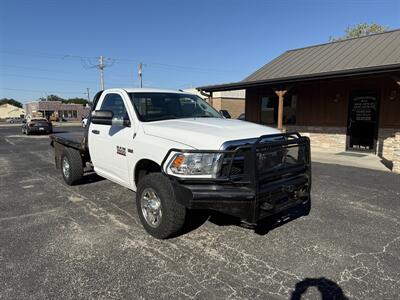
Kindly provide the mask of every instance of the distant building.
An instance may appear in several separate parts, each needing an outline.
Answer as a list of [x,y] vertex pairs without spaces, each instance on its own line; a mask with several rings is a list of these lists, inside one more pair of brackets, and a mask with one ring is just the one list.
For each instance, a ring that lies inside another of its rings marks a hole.
[[216,92],[212,94],[212,97],[208,97],[204,94],[200,93],[197,89],[187,89],[183,91],[192,93],[197,95],[203,98],[217,110],[227,110],[230,114],[232,118],[237,118],[240,114],[245,112],[245,90],[240,90],[226,91]]
[[60,101],[37,101],[33,102],[25,103],[25,109],[26,115],[35,116],[42,116],[48,119],[57,120],[76,121],[80,121],[84,117],[88,115],[90,111],[90,107],[79,104],[65,104]]
[[24,109],[18,107],[7,103],[5,104],[0,105],[0,119],[24,117],[25,113]]

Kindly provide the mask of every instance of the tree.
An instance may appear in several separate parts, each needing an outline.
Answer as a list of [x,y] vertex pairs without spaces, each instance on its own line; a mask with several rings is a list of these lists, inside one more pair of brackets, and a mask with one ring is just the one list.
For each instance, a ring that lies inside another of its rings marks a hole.
[[66,100],[56,95],[51,94],[51,95],[46,96],[48,97],[42,97],[38,99],[41,101],[60,101],[62,102]]
[[39,101],[61,101],[62,103],[71,104],[79,104],[84,105],[88,104],[88,101],[86,99],[77,97],[73,98],[65,99],[59,96],[51,94],[46,97],[43,97],[39,98]]
[[0,105],[4,104],[8,104],[21,108],[23,107],[22,103],[21,103],[18,101],[14,99],[10,98],[11,99],[6,98],[2,98],[1,100],[0,98]]
[[369,23],[361,23],[354,26],[348,26],[346,30],[345,31],[345,35],[341,37],[332,37],[332,35],[329,39],[331,42],[336,41],[353,38],[371,35],[372,34],[384,32],[390,29],[388,28],[390,27],[371,22],[373,23],[367,24]]
[[75,98],[70,98],[66,100],[63,101],[63,103],[71,103],[84,105],[88,104],[88,100],[83,98],[79,98],[77,97]]

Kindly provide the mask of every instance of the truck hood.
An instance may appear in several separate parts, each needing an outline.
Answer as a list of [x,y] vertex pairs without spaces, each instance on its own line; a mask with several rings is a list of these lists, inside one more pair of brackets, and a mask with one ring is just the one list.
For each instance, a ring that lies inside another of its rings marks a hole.
[[149,123],[143,123],[143,129],[146,134],[163,138],[187,145],[196,149],[219,150],[223,143],[228,141],[255,138],[262,135],[279,133],[280,131],[270,127],[243,121],[230,119],[208,118],[190,118],[185,119],[179,119],[160,121]]

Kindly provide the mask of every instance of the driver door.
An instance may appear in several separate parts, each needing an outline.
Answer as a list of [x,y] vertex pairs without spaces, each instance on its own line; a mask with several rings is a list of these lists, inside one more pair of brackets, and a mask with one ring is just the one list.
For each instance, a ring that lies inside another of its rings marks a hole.
[[132,155],[129,149],[133,149],[133,137],[134,131],[132,122],[133,118],[129,114],[123,95],[116,93],[107,93],[99,103],[96,109],[113,111],[113,120],[129,120],[123,125],[116,125],[90,124],[89,133],[89,150],[95,171],[100,175],[117,182],[125,186],[130,186],[129,181],[130,181],[128,159],[128,155]]

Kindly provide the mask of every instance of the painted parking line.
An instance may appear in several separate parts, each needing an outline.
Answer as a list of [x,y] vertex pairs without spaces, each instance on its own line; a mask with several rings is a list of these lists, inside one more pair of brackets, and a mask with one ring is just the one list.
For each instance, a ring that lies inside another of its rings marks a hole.
[[9,135],[5,137],[5,139],[10,138],[16,138],[33,139],[49,139],[49,136],[47,135],[29,135],[31,136],[24,135],[20,134],[22,135]]
[[9,144],[15,146],[16,144],[15,143],[11,141],[6,138],[5,137],[5,141]]

